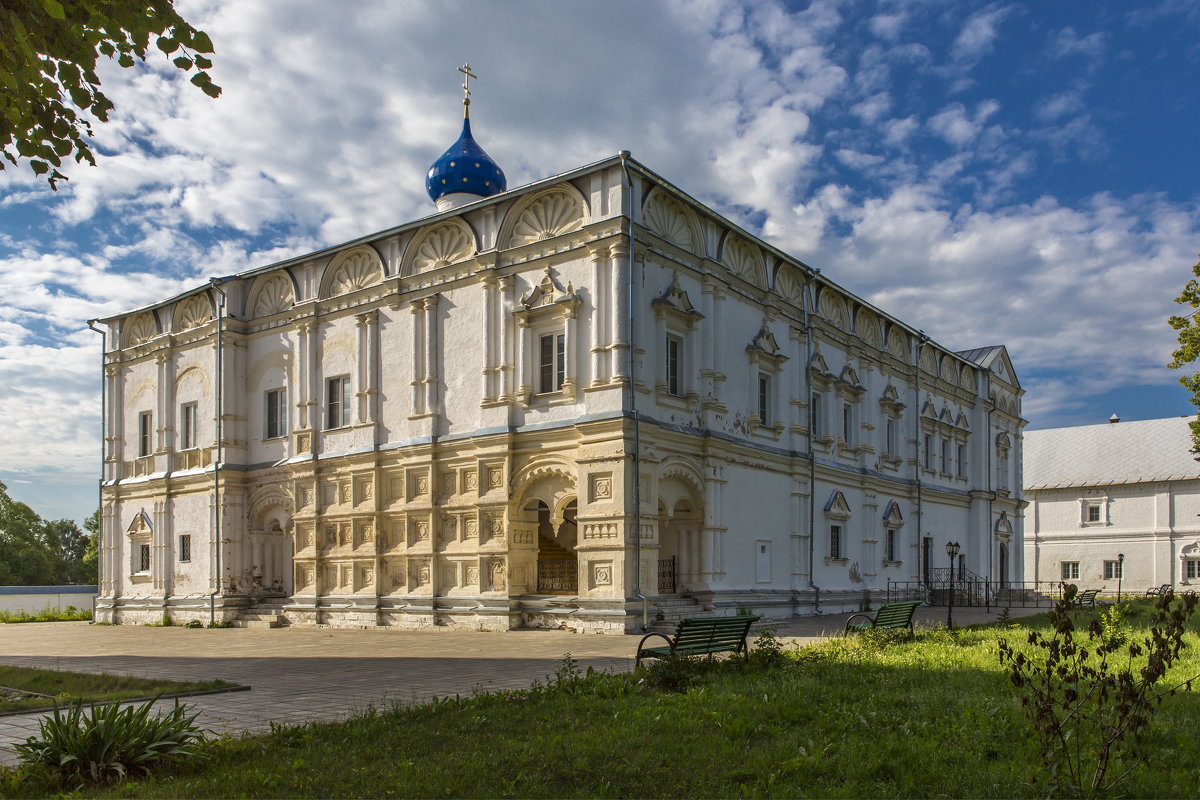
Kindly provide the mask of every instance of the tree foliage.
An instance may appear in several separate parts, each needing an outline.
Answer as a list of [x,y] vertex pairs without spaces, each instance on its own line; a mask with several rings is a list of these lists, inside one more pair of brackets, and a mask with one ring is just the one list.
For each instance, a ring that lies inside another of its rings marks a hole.
[[122,67],[130,67],[156,49],[171,58],[176,68],[193,73],[190,81],[211,98],[222,92],[209,76],[213,46],[208,35],[191,27],[174,9],[173,0],[0,0],[0,155],[0,169],[26,161],[37,175],[46,175],[51,187],[67,177],[58,170],[66,158],[95,165],[95,157],[85,137],[92,136],[91,118],[105,122],[114,105],[101,90],[96,65],[101,56],[113,59]]
[[88,559],[88,552],[97,550],[98,532],[86,533],[72,520],[45,521],[27,505],[11,498],[4,483],[0,481],[0,585],[54,585],[71,582],[87,584],[96,583],[98,575],[98,558]]
[[[1173,316],[1167,321],[1177,332],[1179,346],[1172,354],[1172,360],[1167,367],[1174,369],[1184,369],[1194,365],[1200,357],[1200,322],[1198,322],[1196,309],[1200,309],[1200,261],[1192,268],[1193,278],[1188,281],[1180,295],[1176,299],[1177,303],[1188,305],[1194,310],[1185,316]],[[1200,410],[1200,372],[1194,371],[1179,378],[1180,383],[1190,391],[1190,402]],[[1200,411],[1196,419],[1190,422],[1194,453],[1200,454]]]

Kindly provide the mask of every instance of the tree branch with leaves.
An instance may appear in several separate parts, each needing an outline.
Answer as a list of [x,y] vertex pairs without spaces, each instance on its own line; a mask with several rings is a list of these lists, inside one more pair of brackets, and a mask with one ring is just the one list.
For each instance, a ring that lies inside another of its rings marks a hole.
[[[1177,331],[1178,347],[1172,354],[1172,360],[1167,366],[1172,369],[1184,369],[1194,364],[1200,357],[1200,323],[1197,319],[1197,309],[1200,309],[1200,261],[1192,268],[1193,278],[1188,281],[1180,295],[1176,299],[1177,303],[1189,305],[1194,311],[1186,315],[1169,317],[1168,323]],[[1190,391],[1190,402],[1200,410],[1200,372],[1194,371],[1179,378],[1179,382]],[[1192,452],[1200,455],[1200,412],[1197,417],[1189,423],[1193,442]]]
[[207,34],[192,27],[174,9],[173,0],[0,0],[0,156],[0,170],[26,162],[37,175],[46,175],[52,189],[68,177],[57,169],[68,159],[95,165],[95,156],[87,140],[93,134],[92,119],[106,123],[115,104],[101,91],[96,65],[101,56],[114,60],[125,69],[145,60],[154,48],[171,58],[176,68],[192,73],[191,82],[211,98],[222,93],[209,74],[213,45]]

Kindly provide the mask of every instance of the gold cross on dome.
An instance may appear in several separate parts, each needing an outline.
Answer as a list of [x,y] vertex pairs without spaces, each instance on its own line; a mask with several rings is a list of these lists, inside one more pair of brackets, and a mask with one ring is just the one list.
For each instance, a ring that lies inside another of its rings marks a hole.
[[464,81],[462,85],[464,92],[464,105],[470,105],[470,99],[469,79],[479,79],[472,71],[468,62],[456,70],[464,75]]

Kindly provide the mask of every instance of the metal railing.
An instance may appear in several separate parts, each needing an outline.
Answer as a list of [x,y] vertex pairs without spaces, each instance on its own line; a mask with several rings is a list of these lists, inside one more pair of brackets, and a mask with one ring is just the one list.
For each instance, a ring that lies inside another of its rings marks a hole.
[[919,600],[933,606],[944,606],[948,604],[952,593],[954,606],[973,607],[1051,607],[1063,597],[1063,585],[1058,581],[989,581],[976,576],[970,576],[962,580],[949,580],[949,568],[944,568],[940,576],[936,570],[929,581],[887,581],[887,602],[897,602],[907,600]]
[[676,557],[668,559],[662,559],[658,560],[658,594],[675,594],[677,585],[676,580]]
[[567,594],[578,593],[578,573],[576,561],[572,559],[550,559],[538,561],[537,587],[539,593],[554,594],[558,593]]

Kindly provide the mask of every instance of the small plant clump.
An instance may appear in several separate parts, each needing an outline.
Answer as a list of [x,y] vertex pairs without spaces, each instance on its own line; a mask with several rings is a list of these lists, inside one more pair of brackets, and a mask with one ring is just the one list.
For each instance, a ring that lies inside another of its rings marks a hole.
[[1029,716],[1054,790],[1079,797],[1105,794],[1147,759],[1142,740],[1153,713],[1164,697],[1191,686],[1193,677],[1163,689],[1159,684],[1179,656],[1186,622],[1196,610],[1197,595],[1190,592],[1177,599],[1170,590],[1157,598],[1147,634],[1136,638],[1122,621],[1124,610],[1115,605],[1090,620],[1086,638],[1079,637],[1071,614],[1076,608],[1077,587],[1070,586],[1050,614],[1051,635],[1031,629],[1027,642],[1037,649],[1029,656],[1001,638],[998,652]]
[[85,714],[83,701],[77,702],[66,709],[56,707],[53,714],[40,722],[38,735],[16,745],[17,754],[23,762],[49,770],[61,779],[96,783],[122,779],[132,773],[147,773],[154,763],[166,758],[192,756],[206,739],[206,732],[194,725],[199,712],[188,715],[189,707],[176,702],[172,710],[164,714],[150,714],[156,700],[152,699],[142,704],[124,706],[116,701],[100,705],[91,704],[90,713]]
[[92,619],[92,613],[90,609],[78,609],[73,606],[69,606],[61,610],[49,607],[33,613],[21,611],[17,612],[0,611],[0,623],[60,622],[65,621],[87,621]]

